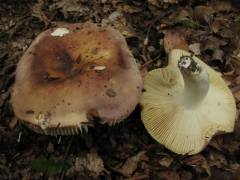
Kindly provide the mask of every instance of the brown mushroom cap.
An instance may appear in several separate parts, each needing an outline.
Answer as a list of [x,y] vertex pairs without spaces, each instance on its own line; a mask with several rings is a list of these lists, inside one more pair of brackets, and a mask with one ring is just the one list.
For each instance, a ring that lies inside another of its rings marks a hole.
[[125,40],[119,32],[111,28],[98,27],[91,23],[86,23],[82,24],[74,24],[61,28],[50,29],[40,34],[33,42],[21,59],[17,67],[16,74],[16,80],[11,97],[11,100],[16,116],[32,127],[37,131],[43,131],[49,134],[72,134],[77,133],[84,123],[88,123],[92,117],[96,117],[100,118],[102,123],[107,123],[112,124],[120,121],[127,117],[134,109],[140,99],[142,88],[142,80],[134,58],[128,48]]

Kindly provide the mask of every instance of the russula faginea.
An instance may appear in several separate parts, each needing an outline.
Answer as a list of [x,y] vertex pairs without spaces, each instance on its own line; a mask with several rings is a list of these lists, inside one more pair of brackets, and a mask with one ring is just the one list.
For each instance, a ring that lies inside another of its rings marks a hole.
[[141,114],[142,120],[147,130],[153,138],[175,153],[182,154],[195,154],[201,151],[208,143],[213,135],[217,133],[233,132],[236,114],[236,105],[232,94],[219,73],[212,69],[198,58],[183,50],[175,49],[170,52],[169,59],[169,63],[167,67],[153,70],[147,74],[144,80],[144,87],[145,91],[141,99],[141,104],[143,108]]
[[16,72],[16,79],[11,96],[11,102],[16,116],[34,130],[38,132],[52,135],[63,134],[76,134],[86,128],[92,118],[96,117],[100,119],[102,123],[107,123],[111,125],[124,119],[132,112],[139,101],[142,90],[142,81],[141,76],[134,58],[128,48],[125,40],[119,32],[109,27],[99,27],[91,23],[85,23],[83,24],[74,24],[59,28],[50,29],[42,33],[36,38],[20,60]]

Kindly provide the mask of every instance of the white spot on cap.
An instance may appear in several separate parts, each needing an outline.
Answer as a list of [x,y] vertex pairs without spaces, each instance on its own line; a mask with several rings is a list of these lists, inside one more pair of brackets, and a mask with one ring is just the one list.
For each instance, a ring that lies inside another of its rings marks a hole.
[[51,34],[52,36],[56,36],[63,37],[64,35],[69,33],[69,30],[66,28],[58,28],[54,30]]
[[95,65],[94,70],[100,71],[106,69],[106,66],[96,66]]

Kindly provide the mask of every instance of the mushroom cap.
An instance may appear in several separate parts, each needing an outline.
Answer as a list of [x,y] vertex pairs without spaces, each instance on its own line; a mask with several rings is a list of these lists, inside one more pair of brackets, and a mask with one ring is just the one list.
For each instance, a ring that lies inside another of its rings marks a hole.
[[219,73],[212,69],[198,58],[194,56],[191,58],[206,70],[209,76],[209,89],[203,101],[195,108],[185,108],[180,100],[181,92],[183,92],[184,82],[182,75],[178,67],[177,68],[178,60],[183,56],[191,56],[191,54],[182,50],[176,49],[171,51],[169,58],[169,63],[167,67],[153,70],[147,74],[144,80],[144,87],[145,91],[141,99],[141,105],[143,109],[141,113],[142,120],[147,130],[154,139],[172,151],[179,154],[195,154],[201,151],[207,144],[210,141],[211,137],[217,133],[226,132],[233,132],[236,114],[236,105],[232,94]]
[[73,24],[60,28],[49,29],[40,34],[32,43],[19,62],[17,66],[16,75],[16,79],[11,96],[11,102],[16,116],[36,131],[51,134],[75,134],[82,128],[84,124],[88,124],[93,117],[101,118],[101,123],[113,124],[126,118],[134,109],[140,99],[143,84],[141,76],[134,58],[129,49],[123,36],[117,31],[109,27],[99,27],[91,23],[85,23],[81,24]]

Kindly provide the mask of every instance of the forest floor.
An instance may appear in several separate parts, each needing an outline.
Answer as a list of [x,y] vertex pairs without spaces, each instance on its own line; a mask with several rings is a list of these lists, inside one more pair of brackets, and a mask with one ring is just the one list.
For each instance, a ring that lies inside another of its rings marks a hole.
[[240,179],[240,121],[237,119],[234,133],[220,135],[213,138],[209,144],[201,153],[191,156],[183,156],[172,153],[152,139],[145,129],[141,121],[139,106],[124,122],[112,127],[105,125],[98,124],[88,132],[80,136],[70,136],[54,137],[37,134],[32,131],[17,121],[9,101],[15,74],[16,64],[32,41],[39,33],[51,27],[61,26],[61,24],[91,21],[95,23],[109,23],[125,35],[128,44],[142,71],[149,70],[167,65],[167,54],[165,53],[163,39],[166,32],[178,32],[186,39],[192,52],[199,56],[208,64],[216,70],[222,73],[235,97],[237,105],[240,109],[240,1],[196,0],[100,0],[93,1],[83,0],[10,0],[6,1],[0,0],[0,108],[0,179],[120,179],[136,180],[155,179],[183,180],[198,179]]

